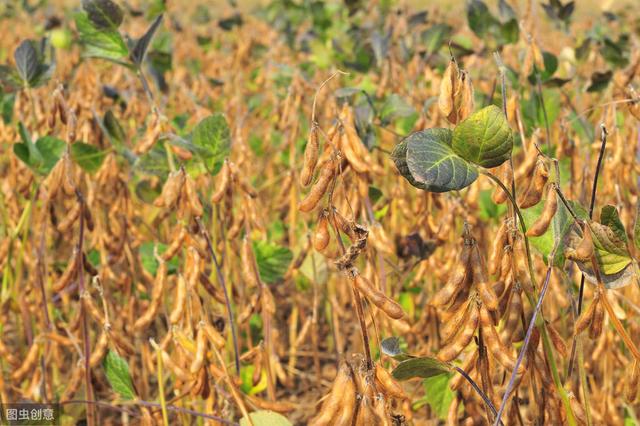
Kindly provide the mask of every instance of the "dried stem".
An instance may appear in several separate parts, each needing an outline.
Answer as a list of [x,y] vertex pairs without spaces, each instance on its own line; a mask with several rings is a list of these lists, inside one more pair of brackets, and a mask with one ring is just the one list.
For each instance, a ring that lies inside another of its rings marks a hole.
[[219,283],[223,290],[228,318],[229,324],[231,331],[234,350],[236,373],[239,377],[240,369],[239,350],[235,326],[234,316],[226,284],[219,263],[215,254],[209,233],[203,225],[199,217],[194,219],[198,225],[200,232],[205,239],[210,256],[211,255],[216,271]]

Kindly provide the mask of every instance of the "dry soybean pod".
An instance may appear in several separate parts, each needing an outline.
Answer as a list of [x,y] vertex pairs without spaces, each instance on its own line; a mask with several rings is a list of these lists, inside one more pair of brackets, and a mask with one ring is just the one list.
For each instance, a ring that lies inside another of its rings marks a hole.
[[597,304],[599,304],[599,298],[597,295],[587,309],[583,311],[577,320],[574,326],[574,333],[576,336],[588,328],[593,320],[594,315]]
[[585,262],[590,260],[592,255],[594,251],[594,247],[590,228],[588,224],[583,225],[583,237],[578,245],[575,250],[567,249],[566,254],[567,259]]
[[98,366],[101,362],[107,351],[108,347],[108,341],[109,343],[108,334],[104,331],[103,331],[97,341],[94,347],[91,352],[90,362],[90,366],[93,368]]
[[203,208],[198,196],[195,188],[195,184],[192,178],[188,176],[185,176],[185,182],[183,186],[183,191],[191,211],[191,214],[196,217],[201,217],[203,214]]
[[527,231],[526,235],[532,237],[543,235],[547,230],[557,210],[557,196],[554,189],[554,183],[547,186],[547,197],[545,201],[542,213],[540,216]]
[[326,192],[333,177],[335,168],[334,159],[331,158],[321,166],[319,178],[313,186],[307,195],[298,205],[299,210],[303,212],[311,212],[317,205]]
[[171,172],[164,185],[160,196],[154,201],[154,206],[159,207],[170,208],[174,206],[177,201],[180,194],[183,183],[184,175],[180,170],[179,171]]
[[200,325],[197,332],[196,339],[196,353],[194,358],[191,364],[190,369],[191,374],[196,374],[202,367],[204,363],[206,357],[207,347],[207,337],[203,328],[202,325]]
[[438,352],[437,357],[440,361],[447,362],[453,360],[467,347],[472,340],[479,322],[478,303],[472,302],[468,319],[463,328],[460,329],[459,333],[454,336],[453,340]]
[[598,294],[598,301],[595,306],[591,323],[589,329],[589,337],[595,340],[601,335],[603,327],[605,313],[604,308],[603,302],[601,302],[600,294]]
[[310,420],[309,426],[327,426],[332,425],[332,420],[342,405],[345,398],[350,397],[355,401],[355,384],[353,380],[353,374],[349,365],[343,361],[340,365],[338,372],[331,389],[323,403],[317,416]]
[[548,323],[547,328],[548,333],[554,347],[561,357],[566,358],[567,356],[567,348],[563,338],[553,325]]
[[432,297],[430,304],[437,307],[449,304],[455,297],[460,290],[464,287],[466,274],[467,274],[471,252],[471,245],[464,244],[456,265],[446,284]]
[[381,364],[375,364],[375,376],[376,382],[383,391],[387,395],[400,399],[404,399],[407,397],[403,389],[395,379],[391,375]]
[[438,106],[442,114],[447,118],[453,111],[455,106],[454,101],[454,97],[458,80],[458,76],[459,72],[457,63],[453,57],[451,57],[450,61],[443,75],[440,86],[440,91],[438,101]]
[[384,395],[380,393],[374,396],[373,405],[373,411],[377,417],[377,421],[379,426],[391,426],[391,420],[387,408],[386,400]]
[[[488,348],[491,352],[496,360],[507,370],[512,371],[515,367],[516,360],[506,347],[502,343],[493,324],[490,312],[483,305],[480,309],[480,322],[484,338]],[[524,365],[520,364],[518,371],[518,375],[524,373]]]
[[532,180],[527,191],[519,204],[520,208],[524,209],[538,204],[542,196],[544,187],[546,184],[549,177],[549,173],[544,161],[540,159],[537,161]]
[[255,269],[254,257],[252,248],[249,239],[247,235],[245,235],[242,240],[241,253],[241,262],[242,266],[241,269],[242,277],[246,284],[248,288],[254,288],[259,285],[257,275]]
[[210,343],[215,347],[219,349],[223,348],[226,344],[226,340],[224,338],[211,324],[205,323],[202,327]]
[[454,314],[443,322],[441,329],[441,339],[443,343],[447,343],[457,332],[461,328],[462,324],[466,322],[468,318],[472,302],[471,303],[472,299],[467,299],[454,313]]
[[179,225],[178,235],[174,239],[161,256],[164,261],[167,261],[177,254],[182,247],[183,243],[187,236],[187,229],[183,226]]
[[633,369],[628,381],[627,386],[625,390],[625,397],[628,403],[634,403],[638,394],[638,391],[640,379],[640,368],[638,362],[638,360],[634,360]]
[[151,300],[146,310],[134,323],[134,330],[139,332],[148,326],[153,320],[160,306],[163,292],[167,277],[167,266],[165,261],[159,258],[159,264],[154,282]]
[[318,129],[316,124],[313,124],[311,129],[309,135],[306,147],[305,146],[303,167],[300,174],[300,182],[302,186],[308,186],[312,180],[315,169],[317,165],[319,149]]
[[[506,202],[508,198],[507,193],[499,186],[494,189],[492,196],[492,201],[497,204],[502,204]],[[510,166],[508,161],[501,166],[502,170],[502,182],[511,182],[513,177],[513,171]]]
[[258,194],[253,187],[240,172],[235,164],[231,162],[229,162],[230,171],[234,181],[238,183],[241,189],[248,195],[252,198],[256,198]]
[[522,340],[523,336],[521,332],[522,328],[520,327],[521,321],[521,316],[523,312],[523,304],[521,290],[517,288],[514,288],[511,293],[511,299],[509,303],[507,317],[504,324],[503,330],[506,331],[510,341],[515,342]]
[[31,346],[28,351],[27,354],[19,368],[11,374],[11,378],[12,382],[17,385],[27,374],[33,370],[36,364],[38,359],[39,349],[39,339],[34,339]]
[[321,213],[317,223],[315,231],[313,237],[313,243],[315,250],[320,251],[320,252],[326,249],[330,241],[330,234],[328,226],[329,225],[328,216],[326,209]]
[[175,324],[182,318],[186,301],[187,294],[186,283],[184,278],[181,273],[178,277],[177,284],[176,292],[175,303],[174,307],[170,314],[170,320],[171,324]]
[[74,249],[72,254],[63,273],[53,285],[51,289],[55,292],[60,292],[72,281],[76,274],[77,267],[76,256],[76,249]]
[[493,290],[486,280],[483,270],[482,260],[477,245],[473,245],[470,261],[470,265],[473,275],[473,280],[476,284],[477,291],[484,305],[491,311],[496,311],[498,307],[498,299]]
[[75,203],[71,210],[67,214],[63,219],[63,220],[59,222],[57,226],[57,230],[61,233],[65,233],[71,228],[78,218],[80,214],[81,210],[80,203]]
[[374,287],[373,285],[368,279],[356,272],[353,278],[354,284],[358,291],[389,317],[393,319],[401,319],[404,315],[402,308],[399,304]]
[[231,178],[230,173],[230,169],[228,164],[228,160],[225,160],[219,174],[220,176],[216,186],[216,190],[212,193],[211,198],[211,203],[215,204],[219,203],[228,189]]
[[488,271],[490,275],[495,275],[500,273],[501,269],[501,261],[503,256],[504,250],[504,246],[508,244],[508,238],[507,231],[508,227],[506,221],[503,221],[494,239],[491,254],[488,263]]

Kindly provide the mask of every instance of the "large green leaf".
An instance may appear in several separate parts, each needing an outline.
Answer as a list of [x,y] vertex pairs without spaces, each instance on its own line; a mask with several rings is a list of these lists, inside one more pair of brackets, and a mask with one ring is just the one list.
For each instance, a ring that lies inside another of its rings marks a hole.
[[[605,206],[601,211],[601,223],[593,221],[588,221],[588,230],[591,234],[598,267],[604,285],[608,288],[620,288],[630,283],[634,274],[634,270],[637,266],[630,254],[627,247],[627,236],[616,209],[612,206]],[[590,261],[574,261],[584,274],[590,283],[597,283],[596,276]],[[568,237],[568,245],[574,248],[579,244],[581,239],[576,228]]]
[[14,58],[17,70],[21,78],[27,85],[37,75],[40,62],[39,60],[37,51],[32,40],[23,40],[14,52]]
[[455,153],[466,160],[487,168],[499,166],[510,158],[513,145],[513,138],[511,130],[503,112],[496,105],[490,105],[473,114],[457,126],[453,133],[452,148]]
[[116,30],[122,22],[124,17],[122,9],[117,4],[111,0],[82,0],[82,7],[86,12],[88,18],[95,27],[99,29]]
[[135,392],[132,383],[127,362],[110,349],[103,361],[103,366],[107,379],[113,390],[115,392],[122,398],[126,400],[130,400],[135,398]]
[[[403,176],[407,177],[407,171],[411,178],[410,182],[415,186],[433,192],[443,192],[461,189],[469,185],[477,179],[478,175],[476,168],[457,155],[451,148],[451,130],[436,128],[414,133],[405,139],[401,145],[397,147],[392,154],[398,168]],[[406,153],[403,164],[402,160],[402,152]]]
[[489,32],[492,31],[495,26],[499,26],[499,23],[496,18],[492,15],[487,6],[482,0],[470,0],[467,5],[467,18],[469,26],[478,37],[482,37]]
[[412,358],[404,361],[398,364],[392,373],[393,377],[398,380],[406,380],[418,377],[421,378],[428,378],[449,373],[451,370],[448,365],[432,357],[421,357],[419,358]]
[[96,172],[101,166],[104,160],[106,153],[95,146],[82,142],[73,143],[70,148],[72,160],[87,172],[92,173]]
[[425,392],[424,398],[417,403],[426,402],[441,420],[446,420],[450,405],[456,397],[455,392],[450,389],[449,382],[452,375],[451,373],[430,377],[423,381],[423,385]]
[[[626,235],[624,235],[624,228],[622,228],[624,239],[621,236],[618,228],[614,225],[601,224],[596,222],[590,222],[590,228],[594,244],[596,257],[602,272],[607,275],[615,274],[621,271],[631,263],[631,257],[627,249],[626,242]],[[615,215],[618,222],[617,211]]]
[[100,29],[96,28],[84,13],[76,13],[75,18],[76,26],[79,33],[81,42],[84,47],[83,57],[93,57],[105,59],[126,65],[125,61],[128,55],[128,49],[122,37],[118,31],[107,29]]
[[62,155],[66,146],[66,142],[51,136],[44,136],[38,139],[35,144],[31,140],[31,138],[26,129],[20,122],[19,124],[19,131],[23,143],[18,143],[13,145],[13,151],[15,155],[37,174],[44,176],[48,174],[58,161]]
[[192,143],[196,146],[201,149],[199,155],[208,171],[213,175],[217,174],[221,169],[224,159],[229,155],[231,144],[230,130],[224,115],[220,113],[215,114],[205,118],[198,123],[194,129],[192,135]]
[[264,241],[255,241],[253,245],[256,261],[261,279],[264,283],[273,284],[282,280],[293,258],[293,253],[286,247],[284,247]]

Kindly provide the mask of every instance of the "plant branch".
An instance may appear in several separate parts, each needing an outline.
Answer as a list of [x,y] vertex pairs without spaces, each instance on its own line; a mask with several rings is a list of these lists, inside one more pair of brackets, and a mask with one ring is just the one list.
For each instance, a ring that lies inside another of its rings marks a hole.
[[[601,169],[605,151],[608,133],[603,123],[601,123],[601,144],[592,186],[589,210],[589,219],[592,219],[596,200],[597,185],[599,174]],[[579,289],[577,315],[579,317],[582,311],[584,294],[585,276],[582,272]],[[567,371],[567,377],[571,376],[575,359],[576,341],[577,336],[574,336],[572,342],[572,348]],[[562,200],[566,205],[566,200]]]
[[228,292],[222,272],[213,248],[210,236],[200,219],[196,217],[195,220],[201,233],[205,239],[209,253],[213,260],[219,282],[223,290],[228,317],[232,338],[234,348],[234,352],[236,372],[239,377],[240,373],[240,366],[238,342],[235,327],[234,316]]
[[[490,399],[485,393],[477,384],[463,369],[459,367],[454,365],[453,368],[467,380],[479,396],[483,399],[484,403],[488,406],[494,416],[498,416],[499,414],[496,409],[494,405]],[[499,425],[504,425],[499,419],[497,421]]]

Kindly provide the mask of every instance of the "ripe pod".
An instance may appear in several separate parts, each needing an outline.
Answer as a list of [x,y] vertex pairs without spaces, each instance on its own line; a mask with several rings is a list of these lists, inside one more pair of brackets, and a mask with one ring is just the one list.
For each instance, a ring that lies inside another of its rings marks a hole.
[[321,251],[325,250],[329,243],[330,239],[330,235],[328,227],[328,220],[327,216],[324,211],[320,217],[315,230],[313,238],[313,243],[315,250],[322,252]]
[[319,146],[318,131],[317,127],[314,125],[310,131],[306,147],[305,146],[303,167],[300,176],[300,182],[302,186],[306,186],[310,184],[318,159]]
[[321,166],[319,178],[305,198],[300,202],[298,207],[301,212],[309,212],[315,208],[328,189],[330,183],[334,176],[335,170],[335,165],[333,159],[330,159]]
[[453,360],[468,346],[472,339],[478,326],[479,318],[478,305],[472,302],[468,319],[463,328],[460,329],[451,342],[444,347],[438,352],[437,357],[440,361],[447,362]]
[[529,236],[542,236],[547,230],[557,210],[557,196],[554,190],[553,183],[547,187],[547,196],[541,216],[534,222],[530,229],[528,229],[526,235]]
[[379,290],[375,288],[370,281],[356,272],[353,278],[354,284],[358,291],[389,317],[393,319],[399,319],[403,317],[404,313],[401,306],[396,302],[391,299]]

